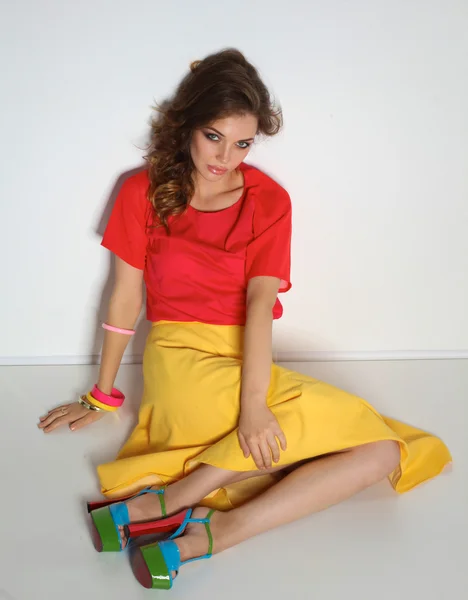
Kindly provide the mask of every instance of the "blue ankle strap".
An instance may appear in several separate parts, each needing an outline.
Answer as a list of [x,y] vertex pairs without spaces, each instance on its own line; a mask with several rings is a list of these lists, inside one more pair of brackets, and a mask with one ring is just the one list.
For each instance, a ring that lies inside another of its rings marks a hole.
[[176,532],[168,538],[168,542],[180,536],[184,531],[186,527],[189,523],[197,523],[204,524],[205,526],[209,542],[208,553],[202,556],[191,559],[185,561],[180,565],[198,560],[210,558],[212,556],[213,544],[213,539],[210,527],[210,523],[212,515],[215,511],[214,509],[210,510],[206,517],[201,519],[191,518],[192,510],[190,508],[183,522]]
[[173,581],[171,572],[174,571],[178,574],[180,567],[188,563],[201,560],[208,559],[212,556],[213,546],[213,540],[209,524],[212,514],[216,511],[212,510],[208,514],[206,518],[202,519],[193,519],[187,518],[186,522],[201,523],[205,524],[207,532],[209,543],[208,553],[202,556],[196,557],[182,562],[180,559],[180,552],[176,543],[172,539],[173,535],[167,541],[159,542],[158,545],[163,555],[168,571],[171,583]]
[[[122,541],[119,530],[119,526],[124,526],[130,524],[130,520],[128,508],[125,502],[121,501],[113,504],[108,507],[111,514],[120,544],[120,549],[122,549]],[[128,499],[135,498],[148,493],[152,493],[158,495],[161,504],[162,518],[167,516],[164,498],[165,487],[157,490],[153,490],[149,486]]]
[[[127,525],[130,523],[130,519],[129,515],[128,508],[125,502],[117,502],[117,503],[110,505],[109,509],[115,524],[117,527]],[[159,496],[160,501],[161,505],[162,515],[164,518],[166,515],[166,509],[164,499],[164,494],[165,488],[153,490],[149,487],[139,492],[130,499],[138,497],[147,493],[153,493]]]
[[150,487],[148,487],[142,490],[134,496],[132,497],[137,497],[148,493],[152,493],[158,495],[159,497],[161,508],[162,513],[162,517],[166,517],[167,515],[166,507],[164,497],[166,486],[162,487],[162,488],[155,490]]
[[188,509],[187,513],[182,523],[179,527],[179,528],[167,539],[172,540],[180,536],[185,530],[189,522],[192,522],[191,518],[190,518],[192,513],[192,509]]

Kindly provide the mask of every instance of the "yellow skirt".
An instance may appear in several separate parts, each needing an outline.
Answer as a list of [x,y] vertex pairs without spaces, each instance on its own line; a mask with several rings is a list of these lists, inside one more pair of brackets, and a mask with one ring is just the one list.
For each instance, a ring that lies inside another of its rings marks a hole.
[[[256,469],[253,458],[245,459],[238,443],[237,428],[239,413],[243,339],[244,328],[239,326],[221,326],[198,323],[178,323],[160,322],[154,324],[148,337],[143,360],[144,392],[137,425],[115,461],[97,467],[102,491],[110,499],[129,495],[145,486],[170,483],[183,477],[203,463],[234,471],[250,471]],[[402,493],[439,474],[451,460],[451,455],[444,443],[436,437],[407,425],[382,416],[364,400],[319,380],[273,365],[267,402],[284,432],[288,443],[287,450],[281,453],[279,466],[381,440],[397,440],[401,449],[401,463],[389,478],[395,491]],[[262,492],[276,481],[273,475],[261,475],[213,492],[201,504],[223,510],[239,505]]]

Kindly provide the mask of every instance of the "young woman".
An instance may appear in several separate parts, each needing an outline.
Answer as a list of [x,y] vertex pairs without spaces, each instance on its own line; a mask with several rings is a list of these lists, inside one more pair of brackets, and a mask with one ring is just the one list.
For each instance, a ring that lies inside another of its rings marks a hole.
[[147,169],[127,179],[118,195],[102,244],[115,254],[115,284],[108,312],[99,379],[94,389],[74,404],[61,406],[41,418],[40,427],[47,433],[64,424],[77,431],[120,405],[124,397],[113,386],[119,365],[142,305],[142,282],[147,286],[147,318],[153,323],[144,354],[144,392],[137,426],[115,461],[98,467],[102,490],[109,501],[90,506],[97,550],[122,550],[131,537],[149,533],[172,532],[171,539],[142,546],[133,555],[132,564],[138,580],[147,587],[169,588],[182,562],[212,555],[257,534],[335,504],[387,477],[398,492],[406,491],[441,472],[452,457],[440,439],[380,415],[366,401],[315,379],[272,365],[272,322],[283,314],[278,294],[290,289],[291,202],[287,192],[267,175],[244,162],[256,137],[276,135],[282,120],[255,68],[237,50],[226,50],[196,62],[153,124]]

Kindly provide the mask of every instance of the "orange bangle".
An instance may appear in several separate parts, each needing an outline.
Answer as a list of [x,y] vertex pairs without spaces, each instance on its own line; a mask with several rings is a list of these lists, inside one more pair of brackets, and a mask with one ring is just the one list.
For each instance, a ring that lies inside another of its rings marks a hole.
[[91,392],[88,392],[86,396],[88,402],[92,405],[104,411],[110,412],[114,412],[116,411],[118,407],[113,407],[106,404],[102,403],[97,400],[92,396]]

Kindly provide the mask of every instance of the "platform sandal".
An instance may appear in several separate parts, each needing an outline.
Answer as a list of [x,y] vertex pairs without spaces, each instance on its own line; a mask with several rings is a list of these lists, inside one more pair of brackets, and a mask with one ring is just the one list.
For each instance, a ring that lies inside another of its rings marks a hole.
[[[214,509],[209,512],[205,518],[199,519],[192,518],[189,514],[175,533],[167,540],[146,545],[136,549],[133,554],[131,560],[131,564],[133,572],[136,578],[143,587],[150,589],[163,589],[167,590],[172,588],[173,582],[172,571],[178,572],[181,566],[190,562],[206,559],[212,557],[213,545],[213,539],[210,527],[210,520],[215,511]],[[186,527],[190,523],[200,523],[205,525],[209,543],[207,554],[181,562],[179,549],[177,545],[173,540],[184,532]]]
[[[127,546],[130,540],[140,536],[165,533],[180,529],[180,527],[192,513],[191,509],[184,510],[170,517],[167,516],[164,498],[165,488],[155,490],[148,487],[137,494],[123,500],[88,503],[88,510],[90,514],[92,526],[92,539],[97,552],[118,552],[122,550],[123,543],[119,528],[123,526],[127,541]],[[162,518],[136,523],[130,523],[128,508],[124,502],[148,493],[152,493],[158,495],[161,504]]]

